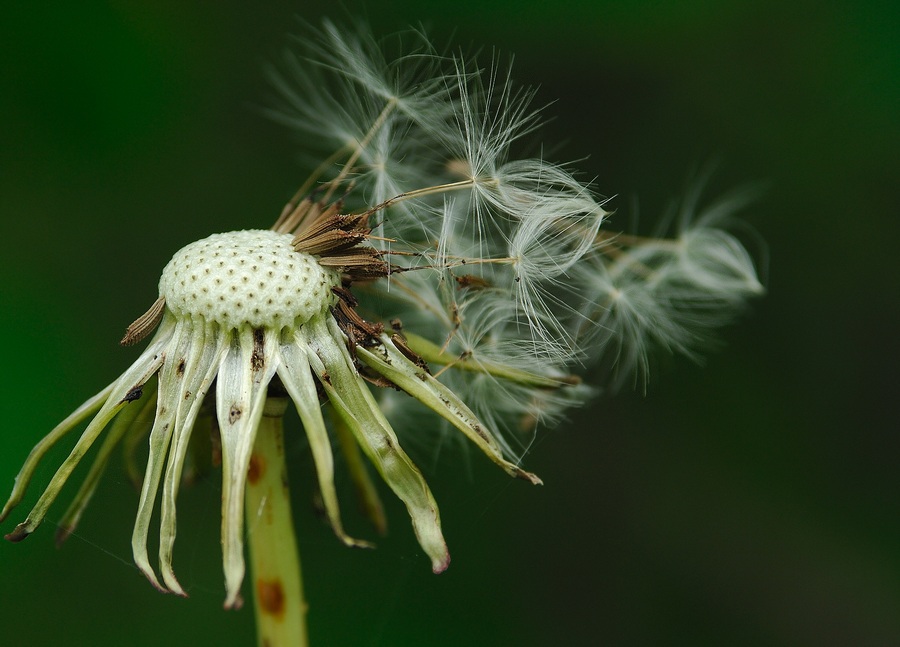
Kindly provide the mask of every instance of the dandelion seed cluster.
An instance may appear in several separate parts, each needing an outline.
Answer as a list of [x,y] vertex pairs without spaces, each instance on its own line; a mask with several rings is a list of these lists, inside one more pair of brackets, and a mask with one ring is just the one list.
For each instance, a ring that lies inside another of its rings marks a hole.
[[[567,377],[572,366],[589,359],[588,336],[577,334],[585,322],[579,306],[594,300],[571,269],[595,249],[599,230],[608,214],[601,199],[567,167],[538,158],[515,159],[510,148],[539,126],[540,114],[530,107],[533,92],[517,87],[496,60],[484,72],[472,59],[438,56],[425,35],[413,31],[380,43],[367,34],[346,35],[328,23],[308,56],[288,54],[286,63],[271,73],[283,100],[271,115],[326,151],[343,148],[359,151],[347,203],[360,209],[390,201],[392,205],[378,214],[375,233],[389,240],[373,242],[398,269],[389,279],[359,290],[359,297],[385,321],[394,320],[440,347],[442,357],[457,368],[495,366],[532,372],[548,379]],[[493,371],[448,370],[441,376],[492,428],[532,430],[536,421],[554,419],[564,408],[582,400],[592,392],[584,387],[550,393],[532,384],[498,378]],[[507,452],[521,452],[527,436],[501,435]],[[393,197],[429,187],[415,198],[392,201]],[[393,48],[405,52],[396,58],[385,58],[382,52]],[[394,409],[410,405],[394,401]]]
[[[622,383],[647,373],[649,352],[657,347],[696,356],[713,329],[729,321],[750,297],[762,292],[752,257],[729,227],[745,196],[734,196],[700,209],[696,193],[684,199],[673,236],[642,237],[609,230],[606,202],[568,166],[513,153],[541,124],[529,90],[516,87],[497,60],[484,67],[467,57],[439,55],[424,34],[414,31],[379,42],[363,29],[346,31],[328,23],[302,37],[269,74],[280,98],[269,114],[299,134],[305,150],[326,160],[282,211],[272,230],[220,233],[182,248],[163,271],[158,302],[130,327],[123,342],[131,344],[157,330],[144,353],[122,376],[79,408],[35,447],[20,473],[0,521],[20,502],[37,465],[49,449],[81,422],[94,416],[25,521],[6,537],[18,542],[37,528],[77,464],[106,430],[92,469],[60,525],[63,538],[75,528],[117,443],[132,448],[149,436],[150,455],[143,477],[132,548],[139,568],[158,588],[184,594],[173,570],[176,498],[185,465],[198,439],[218,429],[222,453],[222,535],[228,606],[238,606],[243,575],[243,502],[250,457],[271,384],[295,403],[309,443],[326,517],[340,540],[349,545],[366,545],[343,532],[334,480],[333,435],[339,436],[348,469],[377,528],[384,526],[377,497],[354,453],[360,450],[409,512],[414,532],[437,573],[450,563],[436,502],[423,476],[404,449],[414,436],[395,433],[414,417],[420,437],[424,410],[511,475],[537,484],[541,480],[519,467],[523,446],[539,424],[551,422],[594,392],[576,376],[606,355]],[[147,553],[151,516],[160,499],[159,579]]]
[[164,269],[160,280],[159,291],[171,311],[177,316],[198,316],[227,328],[236,328],[245,323],[255,328],[264,327],[275,328],[308,320],[335,302],[330,289],[340,284],[340,275],[334,270],[323,267],[310,255],[296,252],[291,245],[292,236],[269,231],[256,230],[216,234],[187,246],[178,252]]

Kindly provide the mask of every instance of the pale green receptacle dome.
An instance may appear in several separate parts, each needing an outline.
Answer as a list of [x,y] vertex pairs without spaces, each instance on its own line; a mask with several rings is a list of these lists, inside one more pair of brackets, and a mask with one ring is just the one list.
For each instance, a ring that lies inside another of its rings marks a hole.
[[293,250],[291,235],[265,230],[250,230],[215,234],[186,246],[176,253],[163,271],[159,285],[160,293],[169,309],[178,316],[199,316],[231,329],[246,323],[254,327],[277,327],[304,323],[334,303],[333,287],[340,285],[340,275],[334,270],[321,266],[313,256]]

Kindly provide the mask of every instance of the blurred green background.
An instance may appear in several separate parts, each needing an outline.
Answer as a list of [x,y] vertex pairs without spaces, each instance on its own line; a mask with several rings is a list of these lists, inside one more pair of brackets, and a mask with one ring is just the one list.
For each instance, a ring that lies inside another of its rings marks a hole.
[[[768,296],[723,335],[727,343],[700,368],[680,359],[661,361],[648,393],[604,397],[537,441],[525,464],[544,478],[543,489],[511,481],[478,456],[447,456],[424,466],[439,502],[454,561],[446,575],[432,576],[399,505],[388,504],[392,530],[373,553],[345,550],[310,512],[311,466],[302,448],[294,452],[295,499],[314,645],[900,645],[900,432],[896,391],[900,312],[897,277],[900,59],[896,2],[456,2],[450,3],[383,2],[362,9],[350,1],[331,15],[365,15],[379,34],[423,22],[438,42],[514,53],[517,79],[540,88],[538,98],[556,118],[543,133],[549,157],[581,163],[626,219],[638,197],[642,222],[651,222],[686,186],[693,170],[717,159],[709,197],[751,180],[769,188],[746,216],[769,243]],[[153,301],[160,270],[176,249],[214,231],[268,226],[306,172],[293,137],[258,114],[270,94],[260,68],[278,57],[297,15],[316,22],[325,5],[288,2],[235,3],[121,2],[42,3],[4,10],[0,28],[0,323],[3,335],[1,483],[5,492],[32,444],[79,403],[120,373],[136,353],[116,346],[125,326]],[[132,565],[129,541],[137,499],[118,465],[107,475],[76,536],[59,551],[53,547],[53,525],[65,508],[58,504],[41,530],[19,546],[0,541],[0,642],[33,645],[251,645],[254,640],[252,611],[225,612],[218,537],[218,491],[214,479],[180,495],[176,569],[191,599],[158,595]],[[34,491],[2,529],[8,533],[38,495]],[[350,531],[369,532],[346,503]],[[53,474],[53,460],[37,473],[42,484]]]

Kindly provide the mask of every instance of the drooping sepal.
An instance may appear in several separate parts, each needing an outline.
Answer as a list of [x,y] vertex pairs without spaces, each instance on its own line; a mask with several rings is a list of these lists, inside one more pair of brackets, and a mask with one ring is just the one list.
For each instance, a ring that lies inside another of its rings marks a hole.
[[461,431],[493,461],[511,475],[539,485],[543,482],[535,475],[526,471],[504,458],[500,445],[487,428],[456,394],[435,378],[422,366],[412,361],[398,349],[387,335],[381,335],[381,346],[370,350],[362,347],[356,349],[357,356],[367,365],[447,420]]
[[401,447],[394,431],[382,413],[367,386],[355,369],[346,347],[343,334],[332,317],[312,319],[304,327],[310,363],[332,404],[384,480],[406,506],[411,518],[414,530],[420,545],[432,561],[432,570],[436,573],[443,572],[449,564],[450,556],[442,533],[438,506],[422,474]]

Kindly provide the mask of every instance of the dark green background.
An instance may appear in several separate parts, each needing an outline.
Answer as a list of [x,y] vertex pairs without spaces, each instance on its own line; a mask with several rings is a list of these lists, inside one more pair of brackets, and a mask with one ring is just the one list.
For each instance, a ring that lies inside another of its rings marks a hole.
[[[710,196],[746,181],[763,181],[769,189],[746,215],[769,243],[768,296],[724,336],[728,344],[701,368],[681,360],[662,362],[648,393],[605,397],[537,441],[525,464],[546,480],[542,489],[511,481],[479,456],[446,455],[424,466],[440,503],[454,562],[446,574],[435,578],[415,543],[402,508],[390,502],[391,532],[373,553],[345,550],[309,511],[310,463],[300,447],[294,453],[297,513],[314,645],[900,645],[900,427],[897,414],[898,242],[898,14],[895,2],[466,2],[377,3],[366,12],[377,33],[423,21],[439,41],[515,53],[518,80],[540,86],[539,103],[557,99],[544,140],[555,159],[577,159],[625,216],[639,196],[642,222],[648,222],[685,188],[692,169],[717,159]],[[158,273],[176,249],[214,231],[268,226],[304,175],[295,140],[257,114],[269,94],[260,67],[278,56],[297,14],[316,21],[321,4],[126,2],[30,3],[28,11],[4,9],[0,27],[0,325],[3,333],[1,482],[5,491],[30,447],[65,414],[123,370],[136,355],[116,345],[125,326],[154,300]],[[0,641],[27,645],[250,645],[254,639],[252,612],[223,612],[216,483],[204,484],[181,495],[176,569],[192,596],[187,601],[157,594],[131,564],[129,540],[137,499],[117,464],[107,476],[77,535],[59,552],[51,542],[62,504],[34,536],[19,546],[0,542]],[[347,503],[350,530],[368,532]],[[26,514],[27,504],[4,525],[5,533]],[[53,473],[49,463],[37,475],[41,484]]]

